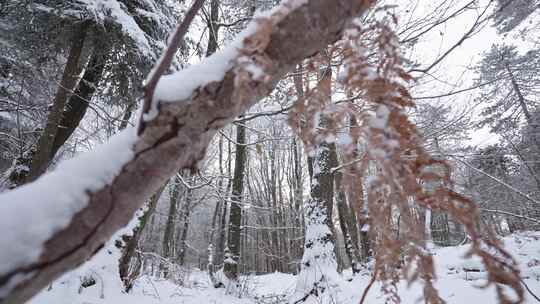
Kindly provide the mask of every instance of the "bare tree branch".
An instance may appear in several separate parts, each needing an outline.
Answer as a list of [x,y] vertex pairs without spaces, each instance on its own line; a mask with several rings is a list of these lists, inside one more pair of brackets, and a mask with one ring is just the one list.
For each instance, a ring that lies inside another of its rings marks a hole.
[[540,220],[535,219],[530,217],[525,216],[509,212],[500,210],[495,210],[483,208],[480,208],[481,211],[486,212],[499,214],[506,215],[510,216],[527,220],[535,223],[540,224]]
[[138,134],[142,133],[145,125],[143,117],[149,110],[156,87],[161,77],[170,67],[176,53],[181,45],[185,35],[187,32],[197,13],[204,4],[205,0],[196,0],[187,13],[182,23],[179,23],[173,34],[168,46],[157,64],[151,72],[148,78],[148,82],[144,88],[144,102],[139,124]]

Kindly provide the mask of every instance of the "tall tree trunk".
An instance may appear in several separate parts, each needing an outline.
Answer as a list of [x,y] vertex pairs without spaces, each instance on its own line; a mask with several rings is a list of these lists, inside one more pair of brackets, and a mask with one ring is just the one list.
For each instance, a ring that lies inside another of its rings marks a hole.
[[[208,263],[207,268],[210,279],[214,287],[215,288],[224,287],[223,283],[219,281],[214,274],[216,269],[215,261],[216,261],[218,257],[216,253],[216,247],[218,247],[220,243],[220,237],[225,237],[221,235],[221,230],[217,238],[215,238],[215,232],[219,229],[218,225],[221,211],[226,209],[226,202],[218,192],[222,192],[224,171],[223,166],[223,137],[224,136],[220,135],[218,145],[219,169],[220,177],[217,184],[217,190],[220,197],[216,205],[213,216],[212,221],[212,226],[209,235],[208,258]],[[226,218],[223,214],[221,218]]]
[[[357,226],[356,232],[358,233],[359,239],[359,245],[361,249],[361,258],[365,263],[371,255],[371,244],[368,233],[369,229],[369,217],[365,202],[363,178],[357,163],[355,163],[345,168],[346,175],[354,178],[355,183],[348,183],[345,188],[350,208],[352,212],[350,219],[355,221],[349,227]],[[351,116],[350,119],[351,133],[359,126],[355,116]],[[346,160],[349,161],[361,158],[360,152],[358,149],[358,144],[356,141],[355,146],[356,148],[353,154],[353,159]],[[353,233],[353,237],[357,233]],[[355,138],[352,134],[351,137]]]
[[[216,260],[218,263],[222,260],[225,240],[225,231],[227,204],[222,198],[216,205],[213,222],[208,253],[209,251],[209,257],[208,270],[210,278],[215,288],[223,286],[222,282],[218,282],[214,275]],[[219,27],[218,23],[219,19],[220,0],[211,0],[210,5],[210,17],[207,21],[207,25],[209,29],[209,38],[206,53],[206,57],[210,56],[216,52],[218,47],[219,31]],[[223,184],[222,179],[224,175],[223,164],[223,136],[219,134],[219,162],[220,178],[218,182],[218,191],[222,191]],[[214,240],[214,233],[216,230],[218,221],[220,223],[219,228],[219,233],[216,240]]]
[[168,278],[169,274],[169,267],[172,262],[171,258],[173,255],[173,244],[174,236],[177,214],[177,209],[178,205],[181,182],[178,176],[173,179],[174,181],[171,185],[169,210],[162,243],[162,254],[163,258],[167,259],[167,266],[164,261],[161,264],[161,269],[165,278]]
[[14,171],[9,177],[9,188],[14,188],[23,184],[33,181],[45,172],[50,162],[50,156],[56,134],[57,134],[65,105],[70,94],[75,88],[78,82],[78,77],[83,68],[81,57],[89,25],[89,22],[81,22],[74,30],[70,48],[61,80],[47,118],[46,124],[39,138],[36,146],[27,157],[29,158],[19,161],[28,165],[28,169],[21,171]]
[[[515,78],[515,76],[512,71],[507,61],[505,61],[505,67],[507,71],[509,74],[512,86],[514,90],[518,96],[518,101],[528,123],[531,124],[532,122],[532,117],[529,110],[524,97]],[[504,57],[503,60],[505,60]]]
[[[91,99],[102,76],[106,59],[107,53],[102,47],[96,46],[93,51],[82,77],[73,93],[70,97],[62,112],[60,121],[52,145],[47,161],[47,167],[54,158],[58,151],[65,143],[74,132],[79,125],[83,118],[89,105]],[[9,188],[14,188],[28,181],[28,170],[21,172],[15,172],[9,177],[10,181]],[[22,157],[26,159],[19,160],[22,164],[26,164],[29,168],[33,155],[29,154]]]
[[49,157],[49,161],[51,161],[59,150],[74,132],[84,117],[89,106],[89,103],[93,96],[96,90],[96,88],[102,76],[106,61],[107,51],[104,51],[102,46],[95,46],[82,78],[75,91],[70,97],[62,113],[62,117],[59,126]]
[[211,55],[216,52],[218,47],[219,31],[219,27],[218,23],[219,19],[219,15],[220,1],[218,0],[211,0],[210,9],[210,18],[207,25],[209,29],[209,37],[206,54],[207,57]]
[[181,234],[179,238],[178,245],[179,249],[178,250],[178,255],[177,259],[179,265],[184,265],[185,254],[187,246],[187,237],[189,228],[190,218],[190,213],[192,208],[193,200],[193,194],[191,189],[186,189],[185,202],[183,206],[183,226]]
[[224,264],[224,273],[230,280],[237,281],[238,279],[238,266],[240,251],[241,217],[241,206],[244,183],[244,174],[247,157],[246,136],[246,130],[245,126],[239,124],[237,127],[235,164],[232,185],[231,201],[229,219],[229,226],[227,242],[227,246],[228,256],[225,257]]
[[340,227],[342,231],[344,240],[345,247],[345,251],[350,262],[352,270],[353,275],[357,274],[360,270],[360,266],[359,262],[360,258],[359,251],[357,246],[358,244],[354,242],[352,236],[354,232],[353,230],[358,228],[355,226],[350,226],[351,221],[348,219],[351,217],[351,213],[348,207],[346,199],[346,195],[342,187],[342,174],[339,172],[335,172],[335,186],[338,193],[336,199],[339,218]]
[[[296,137],[293,140],[293,148],[294,170],[294,215],[294,222],[293,220],[294,225],[297,229],[293,229],[293,242],[292,246],[293,250],[293,262],[301,259],[303,250],[302,249],[304,242],[303,235],[304,237],[304,232],[303,228],[304,224],[304,219],[302,209],[303,193],[302,163]],[[299,272],[299,268],[296,264],[294,271],[295,273]],[[301,227],[303,229],[298,229]]]
[[331,293],[327,288],[331,284],[332,279],[337,276],[337,266],[331,217],[329,210],[331,210],[333,199],[328,193],[333,193],[333,177],[330,164],[331,150],[328,144],[322,144],[317,150],[317,155],[314,160],[314,181],[311,187],[311,199],[305,204],[305,219],[306,231],[304,251],[302,261],[301,270],[297,279],[297,285],[292,300],[293,303],[307,302],[310,297],[314,297],[324,302],[325,292]]
[[157,203],[159,200],[166,185],[165,183],[150,199],[147,208],[139,218],[139,224],[133,231],[133,236],[124,236],[125,247],[123,249],[121,257],[119,261],[119,272],[120,278],[124,284],[125,291],[129,292],[133,285],[134,280],[138,277],[142,264],[140,259],[133,268],[132,266],[132,259],[135,255],[141,236],[147,224],[149,219],[155,211]]
[[82,65],[80,64],[82,51],[90,22],[82,22],[78,27],[73,35],[71,46],[64,72],[50,111],[47,120],[45,127],[38,141],[35,153],[30,164],[30,168],[26,182],[32,182],[45,172],[49,164],[49,160],[54,141],[67,100],[70,94],[75,88],[77,84],[79,75],[82,70]]
[[[331,169],[337,165],[337,156],[334,143],[322,142],[316,149],[313,161],[313,181],[311,185],[311,198],[307,203],[305,207],[306,212],[305,217],[306,233],[304,250],[301,268],[292,302],[297,303],[307,302],[310,297],[315,297],[316,302],[328,303],[332,301],[332,292],[330,287],[333,279],[338,276],[334,232],[332,221],[332,215],[334,195],[334,175]],[[327,67],[323,72],[320,83],[320,98],[325,98],[329,101],[331,97],[331,68]],[[327,126],[328,118],[322,113],[319,126],[323,128]]]

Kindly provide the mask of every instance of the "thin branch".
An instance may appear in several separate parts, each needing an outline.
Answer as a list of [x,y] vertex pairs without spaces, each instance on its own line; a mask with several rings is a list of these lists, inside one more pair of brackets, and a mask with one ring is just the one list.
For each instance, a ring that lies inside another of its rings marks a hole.
[[456,157],[450,156],[451,157],[461,163],[473,170],[491,179],[496,182],[512,191],[538,206],[540,206],[540,202],[537,201],[525,193],[503,181],[493,176],[486,172],[475,167],[467,162],[460,159]]
[[540,224],[540,220],[525,216],[509,212],[505,211],[482,208],[479,208],[480,210],[485,212],[501,214],[510,216],[523,219],[534,222],[538,224]]
[[444,97],[448,97],[454,95],[473,90],[492,84],[499,81],[505,78],[499,78],[473,86],[463,89],[443,94],[430,96],[425,96],[413,97],[414,100],[435,99]]
[[176,28],[164,53],[153,70],[149,73],[148,80],[144,87],[144,101],[138,128],[138,134],[142,133],[144,129],[144,114],[148,113],[153,102],[153,96],[157,85],[161,77],[170,67],[176,53],[180,47],[190,26],[198,12],[204,4],[205,0],[195,0],[195,1],[186,15],[184,19]]

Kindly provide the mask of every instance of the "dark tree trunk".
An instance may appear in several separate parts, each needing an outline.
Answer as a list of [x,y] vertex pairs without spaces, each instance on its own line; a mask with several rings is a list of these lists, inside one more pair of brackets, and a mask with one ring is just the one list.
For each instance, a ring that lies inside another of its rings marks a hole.
[[183,225],[181,234],[179,238],[178,247],[179,245],[178,255],[177,259],[179,265],[184,265],[185,254],[187,247],[187,238],[189,227],[189,222],[191,209],[193,208],[192,203],[193,203],[192,198],[192,189],[186,189],[185,203],[183,207]]
[[90,22],[82,22],[79,27],[75,32],[62,78],[44,129],[38,141],[37,147],[32,159],[28,176],[26,182],[32,182],[45,172],[50,162],[50,156],[53,145],[67,100],[70,94],[76,87],[78,81],[78,77],[82,69],[81,60],[81,55],[84,47],[84,43]]
[[[81,79],[78,83],[74,92],[69,98],[62,112],[61,117],[49,154],[47,161],[47,167],[54,158],[61,147],[63,146],[79,125],[85,114],[89,105],[88,103],[92,98],[95,92],[97,86],[102,76],[106,59],[106,53],[100,47],[96,47],[90,57],[89,61]],[[16,187],[27,182],[28,176],[28,172],[23,172],[23,174],[16,174],[10,177],[10,188]],[[31,161],[32,155],[28,154],[26,159],[20,161],[29,166]],[[36,147],[36,150],[40,148]]]
[[121,130],[125,129],[128,125],[131,117],[132,117],[134,109],[135,109],[136,103],[132,102],[127,106],[121,121],[119,126],[118,129]]
[[142,264],[139,258],[135,265],[132,265],[132,260],[135,255],[142,233],[147,224],[149,219],[154,212],[158,201],[166,185],[163,185],[150,199],[147,208],[139,218],[139,225],[134,230],[132,236],[123,236],[124,240],[125,246],[122,252],[122,255],[119,262],[119,270],[120,278],[124,284],[125,290],[127,293],[131,290],[133,282],[139,275]]
[[90,100],[91,100],[96,90],[96,87],[101,79],[103,72],[106,60],[104,52],[96,47],[89,61],[82,78],[73,95],[71,95],[63,112],[62,115],[57,134],[56,134],[50,155],[48,160],[52,160],[58,151],[65,143],[74,132],[82,120],[88,108]]
[[[362,176],[362,174],[356,166],[357,165],[347,166],[348,173],[346,174],[355,177],[355,183],[346,190],[351,211],[351,218],[350,216],[351,223],[350,227],[357,225],[355,232],[358,232],[359,243],[361,250],[361,258],[365,263],[371,255],[371,244],[368,232],[369,222],[369,216],[365,207],[364,190],[364,186]],[[350,116],[351,133],[353,128],[357,127],[358,123],[356,117]],[[359,151],[355,148],[354,159],[359,159],[361,156]],[[356,233],[352,233],[354,239]],[[359,144],[355,143],[356,148]],[[352,222],[354,219],[354,225]],[[354,242],[358,244],[358,241]]]
[[78,77],[83,68],[81,64],[81,57],[89,25],[89,22],[82,22],[74,32],[67,60],[60,83],[49,113],[47,117],[47,122],[39,138],[35,148],[30,155],[31,159],[29,162],[29,170],[10,176],[10,187],[12,188],[33,181],[45,172],[50,162],[50,156],[55,138],[57,134],[63,111],[70,94],[75,88],[78,82]]
[[210,9],[210,18],[207,25],[209,29],[209,37],[207,49],[206,56],[209,56],[216,52],[218,47],[219,29],[218,20],[219,22],[219,12],[220,0],[211,0]]
[[237,125],[236,149],[234,175],[232,185],[231,201],[229,219],[229,226],[227,244],[228,254],[225,258],[224,263],[224,272],[227,277],[232,280],[238,280],[238,266],[240,251],[241,217],[241,209],[242,196],[244,185],[244,174],[247,157],[247,149],[245,145],[246,141],[246,128],[242,125]]
[[[311,186],[311,199],[305,205],[305,213],[306,235],[301,270],[298,276],[296,290],[293,303],[307,302],[309,297],[316,297],[316,301],[325,293],[330,293],[330,287],[332,278],[337,275],[338,268],[335,242],[335,233],[332,222],[332,214],[334,198],[334,179],[333,168],[337,166],[337,156],[335,144],[324,141],[316,147],[312,163],[313,167],[313,176]],[[320,95],[315,97],[323,98],[327,101],[331,101],[331,76],[330,67],[323,69],[320,84]],[[320,119],[319,128],[324,129],[328,124],[328,118],[323,114]]]
[[[171,185],[169,210],[166,224],[164,234],[162,246],[162,254],[163,258],[168,259],[167,263],[171,263],[170,259],[173,255],[173,247],[174,234],[176,222],[177,211],[179,196],[181,182],[179,178],[175,176],[174,181]],[[165,266],[165,262],[161,262],[161,269],[165,278],[169,277],[169,264]]]
[[358,228],[355,226],[350,226],[351,222],[350,217],[351,217],[351,213],[347,204],[346,197],[345,193],[342,188],[342,174],[339,172],[335,172],[335,186],[338,193],[336,199],[339,218],[340,227],[342,231],[344,240],[345,250],[346,253],[351,265],[353,276],[360,271],[360,267],[359,262],[360,259],[359,252],[357,245],[353,238],[354,230]]

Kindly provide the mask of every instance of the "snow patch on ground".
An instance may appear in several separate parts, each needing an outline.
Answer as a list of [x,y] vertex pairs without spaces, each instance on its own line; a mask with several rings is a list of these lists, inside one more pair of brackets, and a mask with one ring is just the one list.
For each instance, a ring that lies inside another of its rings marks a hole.
[[[53,283],[51,290],[44,290],[29,303],[34,304],[108,304],[119,303],[142,304],[156,304],[160,303],[171,304],[227,303],[235,304],[284,303],[295,290],[298,277],[290,274],[277,273],[255,276],[245,276],[240,280],[245,286],[240,295],[228,295],[223,288],[217,289],[212,287],[205,272],[195,269],[188,275],[183,287],[166,280],[144,276],[137,281],[131,293],[127,295],[121,291],[121,284],[117,274],[119,254],[108,246],[89,262]],[[479,289],[485,282],[485,274],[477,259],[463,259],[469,245],[434,249],[438,278],[436,285],[442,297],[450,304],[475,303],[497,303],[495,288]],[[526,232],[512,235],[503,239],[506,247],[517,259],[523,272],[524,280],[535,293],[540,294],[540,278],[530,274],[540,273],[540,232]],[[339,303],[357,304],[365,287],[370,279],[370,274],[367,270],[350,281],[340,280]],[[406,282],[401,281],[398,285],[403,304],[421,303],[422,285],[417,283],[408,288]],[[375,284],[369,292],[366,303],[375,304],[385,304],[385,298],[380,291],[380,285]],[[98,281],[96,285],[79,290],[81,278],[89,273],[102,278],[103,285]],[[537,303],[528,294],[525,303]],[[350,277],[350,271],[345,271],[342,275],[345,279]],[[480,272],[471,272],[464,270],[480,268]]]

